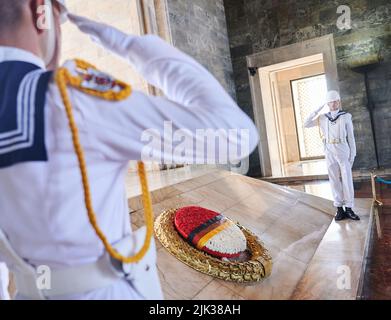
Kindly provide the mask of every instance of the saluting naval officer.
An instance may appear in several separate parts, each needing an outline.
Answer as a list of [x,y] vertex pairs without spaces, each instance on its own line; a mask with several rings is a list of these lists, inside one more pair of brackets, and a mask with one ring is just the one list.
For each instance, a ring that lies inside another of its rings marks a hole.
[[353,211],[354,203],[354,189],[352,173],[352,169],[356,155],[356,147],[352,119],[352,115],[342,110],[341,105],[341,98],[338,91],[332,90],[327,93],[326,98],[326,102],[329,112],[325,114],[320,114],[325,106],[324,104],[312,113],[305,122],[304,127],[309,128],[319,125],[322,134],[329,178],[334,199],[334,205],[338,209],[334,220],[339,221],[348,218],[354,220],[361,220]]
[[[196,129],[246,130],[248,139],[241,139],[240,131],[235,139],[226,139],[229,147],[242,147],[248,151],[239,158],[243,158],[256,148],[259,136],[253,122],[241,110],[212,75],[195,60],[153,35],[141,36],[127,35],[112,27],[66,13],[65,0],[0,0],[0,261],[5,261],[15,276],[19,299],[163,299],[155,263],[156,253],[153,241],[144,259],[134,264],[121,263],[108,255],[88,218],[80,170],[81,164],[77,161],[75,144],[68,107],[71,106],[80,144],[83,148],[96,221],[108,242],[121,252],[121,247],[130,247],[134,238],[134,248],[147,236],[134,236],[131,228],[124,183],[129,160],[141,160],[145,144],[140,137],[147,128],[163,138],[165,121],[171,121],[173,130],[183,129],[198,144]],[[149,96],[141,92],[133,91],[125,84],[98,71],[92,66],[77,60],[67,62],[63,68],[57,68],[61,42],[61,23],[68,17],[78,27],[107,49],[125,59],[150,83],[163,91],[164,97]],[[200,149],[188,150],[186,163],[209,159],[210,154]],[[37,22],[42,18],[42,5],[49,9],[52,28],[41,28]],[[39,281],[46,270],[50,270],[50,283]],[[159,146],[151,145],[152,153],[158,158],[162,151]]]

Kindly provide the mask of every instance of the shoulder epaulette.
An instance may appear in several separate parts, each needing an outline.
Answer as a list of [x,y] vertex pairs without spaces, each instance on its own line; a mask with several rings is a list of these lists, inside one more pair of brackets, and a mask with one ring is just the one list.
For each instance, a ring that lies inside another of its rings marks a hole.
[[342,116],[349,113],[346,112],[341,110],[340,113],[339,111],[335,118],[333,118],[330,112],[324,115],[328,118],[328,120],[331,122],[335,122]]
[[99,71],[96,67],[89,63],[75,58],[74,62],[76,67],[73,75],[67,68],[62,68],[57,72],[62,72],[67,80],[67,84],[87,94],[101,98],[106,100],[115,101],[123,100],[130,96],[132,91],[131,86],[122,81],[118,80],[106,73]]

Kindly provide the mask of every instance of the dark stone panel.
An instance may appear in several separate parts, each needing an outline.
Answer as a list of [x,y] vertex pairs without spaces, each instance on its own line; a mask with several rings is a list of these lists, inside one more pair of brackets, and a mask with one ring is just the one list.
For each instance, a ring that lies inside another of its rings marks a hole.
[[250,156],[250,162],[248,176],[253,177],[258,177],[262,176],[262,172],[259,163],[260,163],[259,152],[258,147]]
[[207,0],[198,0],[194,1],[188,0],[167,0],[167,6],[171,31],[174,44],[182,50],[195,58],[209,70],[220,82],[233,98],[236,98],[235,86],[230,51],[227,29],[226,20],[225,8],[222,0],[217,0],[213,1]]

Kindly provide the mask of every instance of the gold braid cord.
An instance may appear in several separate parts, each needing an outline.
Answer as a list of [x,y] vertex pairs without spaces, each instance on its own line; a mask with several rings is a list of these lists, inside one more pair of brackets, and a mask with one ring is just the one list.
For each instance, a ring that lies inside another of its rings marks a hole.
[[[142,192],[142,198],[144,209],[146,224],[146,234],[145,241],[141,249],[134,256],[126,257],[117,252],[111,245],[99,227],[97,222],[97,218],[93,208],[90,188],[88,179],[87,168],[83,149],[80,142],[78,131],[73,114],[71,102],[67,90],[67,85],[73,86],[89,94],[107,99],[107,100],[116,101],[124,99],[130,95],[131,91],[130,86],[122,83],[118,82],[125,89],[120,92],[110,91],[103,93],[81,88],[81,81],[83,80],[78,77],[73,77],[66,68],[60,68],[56,73],[56,81],[64,104],[70,127],[74,147],[77,157],[81,174],[84,193],[85,203],[89,220],[93,228],[111,257],[123,263],[136,263],[140,261],[148,251],[150,247],[153,235],[153,222],[154,218],[151,199],[148,187],[147,178],[145,170],[144,163],[140,161],[138,163],[138,171]],[[80,60],[75,60],[79,68],[95,68],[91,65]]]
[[242,283],[251,283],[260,281],[271,274],[272,266],[272,259],[269,253],[257,236],[252,233],[241,225],[237,224],[247,239],[247,247],[251,254],[250,259],[244,262],[225,261],[214,257],[202,251],[197,249],[184,240],[176,230],[174,223],[175,214],[177,209],[170,209],[162,213],[155,221],[155,232],[157,237],[164,247],[175,257],[185,264],[198,271],[223,280]]
[[[102,98],[106,100],[117,101],[125,99],[130,95],[132,91],[129,85],[119,80],[114,81],[116,82],[114,83],[123,89],[121,91],[117,92],[113,90],[109,90],[105,92],[101,92],[91,89],[83,88],[82,84],[84,80],[80,77],[76,76],[72,76],[66,68],[62,68],[66,74],[67,83],[72,86],[90,95]],[[89,69],[98,70],[95,66],[85,61],[79,59],[75,59],[76,66],[80,69],[85,70],[85,71]]]

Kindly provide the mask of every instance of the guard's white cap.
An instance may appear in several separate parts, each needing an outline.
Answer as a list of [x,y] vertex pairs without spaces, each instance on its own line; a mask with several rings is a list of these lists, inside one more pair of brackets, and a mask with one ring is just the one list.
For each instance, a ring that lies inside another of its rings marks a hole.
[[326,99],[325,97],[326,103],[329,103],[335,101],[340,101],[341,99],[339,92],[335,90],[333,90],[329,91],[326,95]]
[[67,20],[68,19],[67,16],[68,11],[66,5],[65,0],[53,0],[55,1],[59,4],[60,8],[61,19],[61,23],[65,23]]

